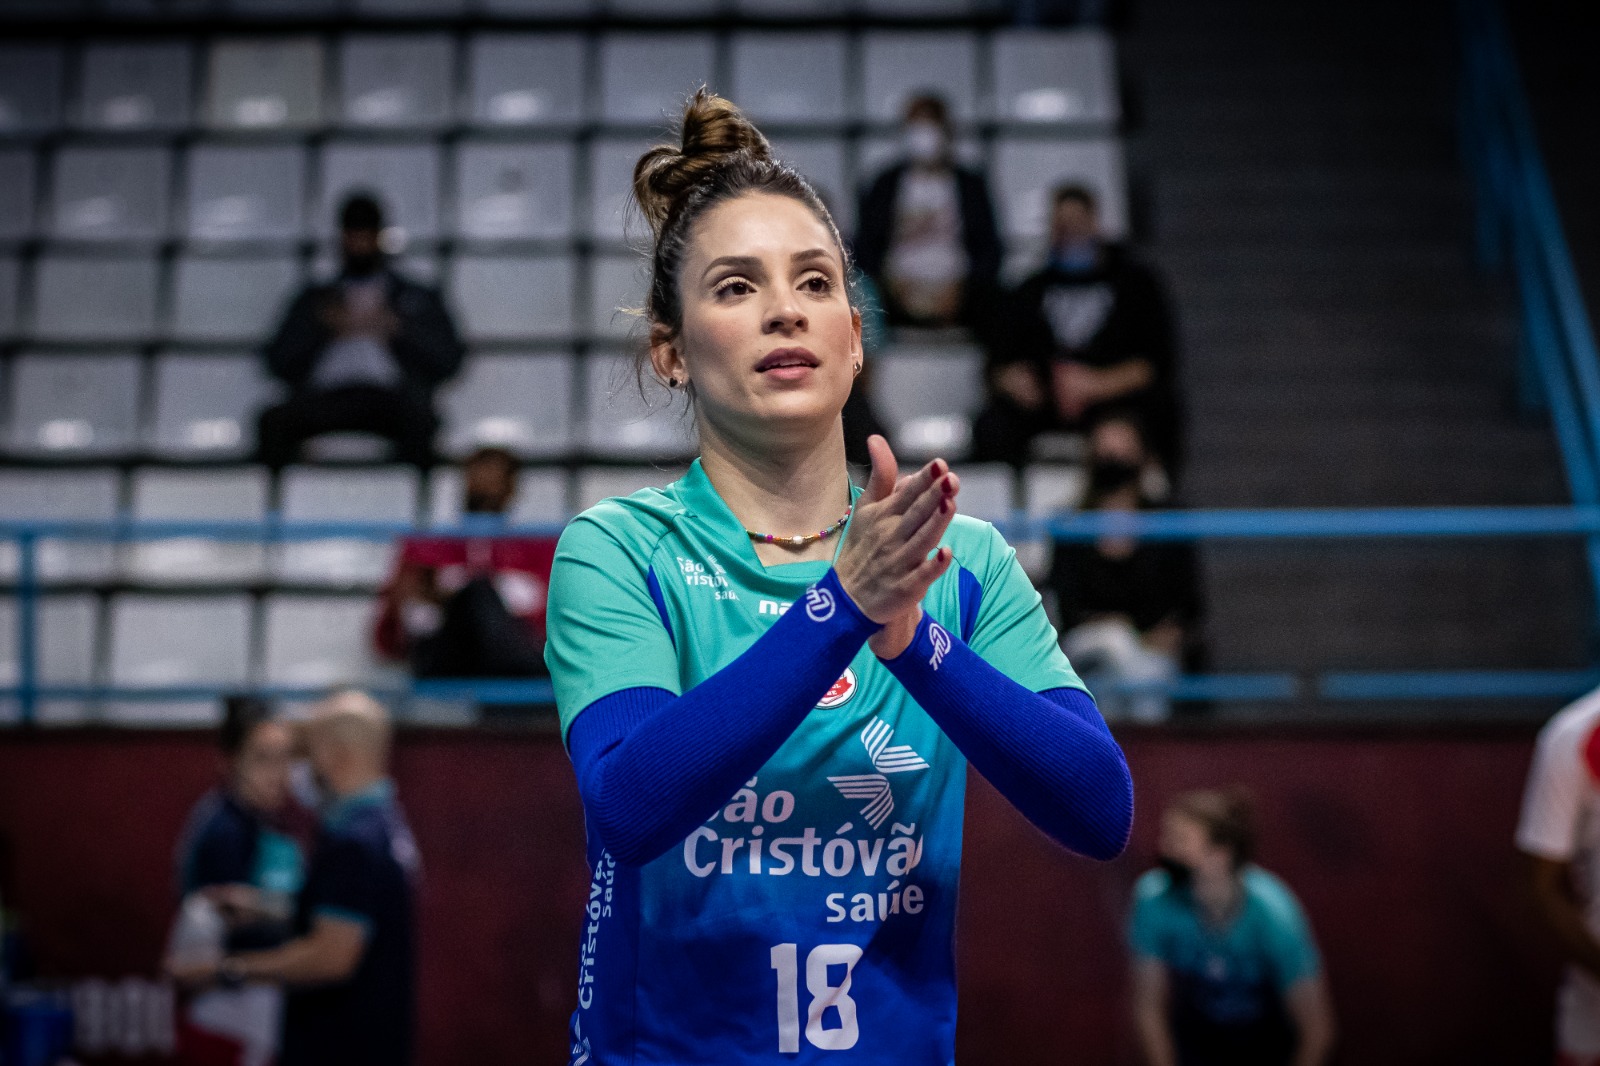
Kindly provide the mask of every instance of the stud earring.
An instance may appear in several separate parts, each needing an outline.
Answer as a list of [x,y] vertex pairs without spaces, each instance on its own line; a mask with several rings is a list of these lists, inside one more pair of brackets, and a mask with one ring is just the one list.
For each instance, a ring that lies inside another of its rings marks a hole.
[[853,373],[857,375],[859,374],[862,368],[862,364],[859,362],[853,363]]
[[668,381],[668,387],[671,389],[676,389],[679,383],[677,377],[670,377]]

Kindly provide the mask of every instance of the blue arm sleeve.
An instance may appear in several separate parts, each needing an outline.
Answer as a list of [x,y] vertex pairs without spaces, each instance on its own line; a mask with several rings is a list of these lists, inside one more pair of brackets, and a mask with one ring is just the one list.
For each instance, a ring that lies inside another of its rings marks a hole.
[[884,664],[982,774],[1039,829],[1070,850],[1101,860],[1117,857],[1126,846],[1133,819],[1133,788],[1125,758],[1088,694],[1074,688],[1056,688],[1039,695],[1008,678],[925,614],[911,643],[902,654]]
[[569,729],[568,744],[585,806],[602,843],[618,862],[637,867],[677,845],[766,763],[842,673],[871,634],[881,627],[859,611],[831,571],[738,658],[679,697],[661,688],[629,688],[594,701],[579,714]]

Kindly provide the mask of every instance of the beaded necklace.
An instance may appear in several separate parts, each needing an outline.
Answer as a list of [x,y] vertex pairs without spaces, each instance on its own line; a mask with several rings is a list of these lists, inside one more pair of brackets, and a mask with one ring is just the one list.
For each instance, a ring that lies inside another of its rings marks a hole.
[[849,519],[853,508],[847,510],[835,523],[818,532],[790,537],[781,537],[771,533],[762,533],[747,529],[744,531],[757,543],[775,543],[798,548],[824,539],[841,529]]

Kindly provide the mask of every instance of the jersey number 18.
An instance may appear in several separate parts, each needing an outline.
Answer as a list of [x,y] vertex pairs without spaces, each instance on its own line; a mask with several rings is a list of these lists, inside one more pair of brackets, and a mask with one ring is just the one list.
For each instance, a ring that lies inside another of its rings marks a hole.
[[[855,1001],[849,995],[854,967],[862,955],[862,948],[853,944],[820,944],[810,951],[806,960],[806,988],[811,997],[804,1032],[808,1042],[821,1050],[844,1050],[854,1047],[859,1038]],[[771,966],[777,973],[777,1016],[780,1053],[799,1053],[800,1035],[797,947],[793,942],[771,947]],[[823,1014],[830,1006],[837,1009],[839,1020],[838,1028],[823,1028]],[[843,979],[836,985],[830,983],[828,969],[841,964],[845,969]]]

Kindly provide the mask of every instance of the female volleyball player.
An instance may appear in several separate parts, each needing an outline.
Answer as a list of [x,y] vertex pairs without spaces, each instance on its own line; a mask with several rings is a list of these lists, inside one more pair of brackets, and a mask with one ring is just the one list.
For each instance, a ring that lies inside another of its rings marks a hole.
[[636,165],[633,191],[655,237],[648,305],[651,368],[668,388],[691,390],[702,455],[677,483],[601,503],[580,515],[561,536],[550,587],[547,657],[586,812],[593,877],[582,944],[572,1063],[732,1064],[805,1061],[944,1065],[953,1059],[955,1012],[953,941],[966,761],[970,761],[1037,826],[1069,849],[1103,860],[1122,851],[1132,819],[1132,783],[1122,754],[1062,653],[1033,588],[992,526],[956,515],[957,477],[939,459],[902,478],[886,441],[873,437],[871,480],[858,495],[847,478],[840,414],[861,361],[860,319],[848,300],[845,252],[828,212],[804,178],[772,158],[766,140],[730,103],[701,91],[684,114],[680,147],[654,147]]

